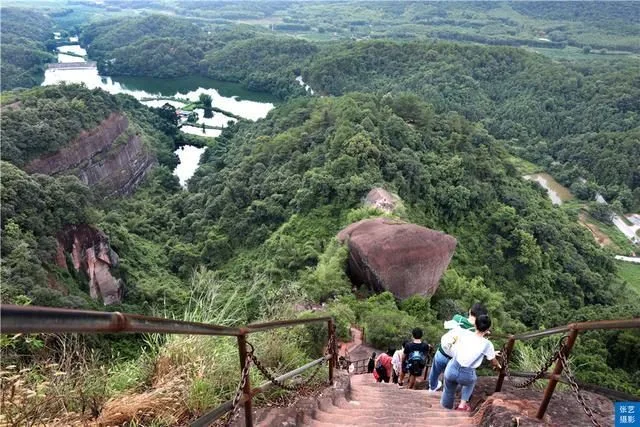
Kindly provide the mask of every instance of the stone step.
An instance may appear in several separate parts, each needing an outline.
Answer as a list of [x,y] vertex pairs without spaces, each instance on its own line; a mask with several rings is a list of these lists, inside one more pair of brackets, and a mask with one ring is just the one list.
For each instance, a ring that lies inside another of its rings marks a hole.
[[431,403],[423,403],[420,405],[410,406],[404,405],[399,405],[393,401],[381,400],[374,402],[367,402],[353,400],[347,401],[334,402],[332,406],[322,408],[322,410],[335,411],[340,409],[349,410],[370,410],[396,408],[406,408],[407,411],[414,412],[440,410],[442,409],[439,404],[435,405]]
[[[321,421],[330,422],[335,422],[332,420],[355,419],[369,419],[373,420],[378,419],[392,419],[391,422],[406,422],[411,423],[416,421],[414,420],[429,421],[428,425],[433,421],[456,423],[469,421],[471,417],[459,411],[443,412],[445,411],[419,412],[414,413],[407,411],[398,412],[397,408],[386,410],[376,410],[372,411],[364,410],[355,411],[347,410],[340,410],[336,412],[315,411],[313,418]],[[463,416],[456,416],[452,414],[456,412]]]
[[416,393],[401,393],[400,390],[390,391],[367,390],[357,389],[352,389],[350,395],[352,400],[364,401],[384,399],[393,399],[396,401],[408,404],[421,404],[426,402],[430,403],[439,402],[441,398],[441,394],[434,394],[426,392]]
[[360,415],[367,415],[384,416],[389,413],[402,414],[413,416],[440,417],[445,418],[468,418],[470,414],[466,412],[450,410],[442,408],[433,408],[427,407],[419,409],[411,409],[394,405],[390,405],[387,407],[363,407],[356,404],[346,404],[346,405],[323,408],[319,411],[331,414]]
[[427,426],[432,427],[474,427],[475,425],[472,421],[464,422],[450,423],[447,420],[444,424],[434,421],[430,421],[429,423],[421,422],[415,418],[408,422],[399,422],[398,420],[390,419],[386,419],[382,420],[378,419],[367,420],[367,421],[354,419],[329,422],[315,420],[311,420],[307,425],[311,427],[320,427],[365,426],[373,426],[378,427],[382,426],[387,427],[423,427]]

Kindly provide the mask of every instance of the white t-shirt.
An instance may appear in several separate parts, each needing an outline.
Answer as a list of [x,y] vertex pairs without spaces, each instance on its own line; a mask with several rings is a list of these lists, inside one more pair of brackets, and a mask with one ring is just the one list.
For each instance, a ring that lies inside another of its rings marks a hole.
[[403,349],[398,349],[394,354],[392,359],[392,363],[394,371],[399,375],[401,372]]
[[484,356],[487,360],[491,360],[495,358],[495,352],[493,344],[488,339],[479,336],[474,332],[465,330],[461,330],[456,344],[452,347],[455,354],[455,358],[461,366],[475,368],[479,367]]

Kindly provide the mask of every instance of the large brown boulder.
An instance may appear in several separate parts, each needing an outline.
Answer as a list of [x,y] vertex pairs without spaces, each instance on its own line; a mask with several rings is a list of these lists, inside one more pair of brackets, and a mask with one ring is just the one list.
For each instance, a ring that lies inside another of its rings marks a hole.
[[348,271],[351,280],[357,284],[366,284],[377,292],[388,290],[401,300],[414,295],[430,296],[436,291],[441,277],[453,256],[457,241],[452,236],[417,225],[383,218],[361,220],[341,230],[337,237],[342,242],[346,242],[349,250]]
[[82,224],[67,227],[57,235],[57,246],[56,262],[59,267],[67,269],[66,253],[69,253],[74,270],[83,272],[89,277],[89,287],[90,295],[93,299],[102,301],[104,305],[108,305],[121,302],[124,290],[123,281],[114,277],[111,272],[111,268],[117,266],[119,261],[118,256],[111,248],[107,236],[100,230],[88,225]]

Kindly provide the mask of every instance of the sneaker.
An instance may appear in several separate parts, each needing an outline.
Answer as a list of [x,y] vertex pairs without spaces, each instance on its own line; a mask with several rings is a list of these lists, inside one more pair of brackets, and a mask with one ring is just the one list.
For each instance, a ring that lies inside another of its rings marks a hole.
[[465,405],[461,407],[461,406],[456,407],[456,409],[454,410],[459,411],[472,412],[472,408],[467,404],[465,404]]
[[427,391],[430,393],[434,393],[437,392],[441,389],[443,384],[442,381],[439,380],[436,388],[434,389],[430,389],[430,387]]

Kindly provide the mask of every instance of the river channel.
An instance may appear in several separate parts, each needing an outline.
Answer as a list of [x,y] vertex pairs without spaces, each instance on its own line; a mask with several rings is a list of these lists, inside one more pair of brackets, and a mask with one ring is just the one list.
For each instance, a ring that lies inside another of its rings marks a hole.
[[[79,63],[77,68],[46,69],[43,85],[54,85],[62,82],[73,83],[82,83],[90,89],[99,88],[113,94],[123,93],[131,95],[146,105],[156,107],[169,103],[178,109],[186,105],[180,100],[197,101],[202,93],[212,96],[213,106],[249,120],[257,120],[265,117],[278,100],[269,94],[250,92],[237,84],[219,81],[199,76],[164,79],[141,77],[112,77],[99,75],[96,67],[86,63],[86,51],[78,45],[58,47],[58,63]],[[179,178],[183,187],[196,170],[201,156],[205,149],[190,146],[175,151],[181,162],[174,172]],[[214,138],[221,133],[221,129],[202,128],[203,123],[208,126],[224,127],[234,119],[216,111],[213,118],[204,118],[203,111],[196,111],[200,118],[195,126],[183,126],[182,131],[191,134]]]
[[540,185],[547,190],[549,197],[554,205],[560,205],[564,202],[573,198],[573,196],[568,189],[560,184],[550,175],[546,173],[537,173],[530,175],[526,175],[522,178],[529,180],[536,181]]

